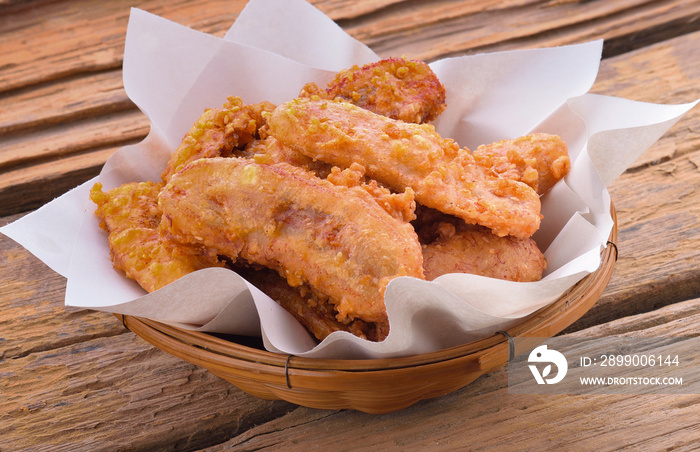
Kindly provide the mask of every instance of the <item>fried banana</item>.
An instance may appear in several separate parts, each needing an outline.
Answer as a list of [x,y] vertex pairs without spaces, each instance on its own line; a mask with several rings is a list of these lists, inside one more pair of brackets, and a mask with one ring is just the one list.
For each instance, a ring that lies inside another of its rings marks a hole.
[[98,182],[94,184],[90,191],[90,198],[97,206],[95,214],[100,220],[100,227],[109,233],[117,233],[126,229],[139,228],[156,229],[160,222],[161,212],[157,204],[157,197],[164,184],[147,181],[149,182],[131,182],[104,192],[102,183]]
[[114,268],[122,271],[148,292],[152,292],[187,274],[200,269],[217,266],[223,266],[216,255],[200,246],[185,246],[171,241],[166,237],[161,236],[158,231],[162,215],[158,203],[158,194],[164,184],[151,182],[134,182],[103,192],[101,183],[96,183],[91,189],[90,198],[97,206],[95,213],[100,220],[102,228],[107,231],[111,258]]
[[432,280],[441,275],[448,273],[466,273],[506,280],[522,282],[536,281],[541,279],[547,264],[544,256],[532,238],[518,238],[510,236],[498,237],[485,228],[467,224],[459,218],[420,205],[416,206],[416,219],[412,223],[418,235],[423,251],[425,276],[427,280]]
[[357,65],[339,72],[324,91],[312,83],[304,86],[301,97],[317,96],[330,100],[339,98],[365,109],[387,117],[413,123],[425,123],[436,119],[445,108],[446,90],[432,70],[425,62],[400,58],[388,58],[359,67]]
[[566,142],[556,135],[541,133],[536,133],[513,139],[500,141],[478,147],[471,153],[479,164],[489,167],[500,175],[526,183],[541,195],[549,191],[554,184],[568,174],[571,165]]
[[321,298],[306,285],[291,287],[278,273],[268,269],[258,269],[236,266],[234,270],[273,299],[295,317],[312,334],[320,341],[324,339],[330,334],[337,331],[345,331],[361,338],[376,342],[386,339],[389,329],[388,321],[378,322],[367,322],[357,319],[341,322],[336,319],[337,312],[332,304],[328,302],[327,297]]
[[383,294],[389,281],[399,276],[423,277],[421,248],[412,226],[391,216],[363,188],[338,186],[317,177],[305,170],[283,163],[268,165],[241,158],[213,158],[194,161],[174,175],[159,195],[159,204],[163,212],[162,226],[174,240],[187,244],[202,245],[233,260],[240,259],[277,270],[293,288],[306,284],[323,296],[328,296],[338,312],[337,320],[360,319],[369,322],[384,322],[386,318]]
[[124,271],[125,275],[134,280],[147,292],[152,292],[188,274],[201,269],[213,267],[223,267],[224,265],[215,254],[202,247],[180,245],[162,237],[157,229],[139,228],[131,228],[109,235],[109,243],[113,265],[116,269]]
[[257,140],[246,147],[245,152],[241,155],[258,163],[264,164],[285,163],[299,167],[311,172],[320,178],[330,180],[333,184],[350,187],[359,186],[374,196],[375,200],[390,214],[404,221],[412,221],[415,217],[414,213],[415,205],[413,192],[409,189],[402,193],[393,193],[385,187],[379,185],[376,181],[365,177],[365,168],[358,164],[353,164],[350,168],[342,169],[304,155],[281,143],[272,136],[268,136],[265,140]]
[[365,178],[365,168],[354,162],[350,167],[342,170],[337,167],[333,167],[326,178],[334,184],[349,187],[360,187],[372,195],[376,202],[390,214],[401,221],[409,222],[415,219],[415,207],[416,209],[415,197],[412,189],[408,188],[402,193],[393,193],[387,188],[378,184],[376,180]]
[[263,112],[269,112],[274,109],[274,105],[268,102],[262,102],[258,104],[245,105],[240,97],[230,96],[222,107],[206,110],[192,126],[170,158],[165,169],[162,174],[163,181],[167,182],[172,175],[188,163],[200,158],[221,157],[229,157],[236,148],[243,148],[249,143],[258,137],[258,132],[264,124]]
[[326,178],[331,172],[332,166],[324,162],[313,159],[304,155],[281,143],[272,136],[268,136],[263,140],[256,140],[250,143],[239,156],[252,159],[257,163],[266,164],[285,163],[302,168],[315,174],[321,178]]
[[442,230],[452,232],[444,234],[433,242],[423,246],[424,270],[426,280],[432,280],[441,275],[449,273],[466,273],[519,282],[528,282],[540,280],[546,267],[546,260],[532,238],[518,238],[510,236],[498,237],[485,228],[475,227],[456,230],[443,223]]
[[310,99],[297,99],[277,107],[268,119],[268,133],[284,144],[309,157],[347,169],[355,162],[366,168],[367,176],[400,193],[410,188],[414,191],[416,200],[426,206],[460,217],[468,223],[486,226],[499,236],[529,237],[538,229],[541,217],[539,196],[532,188],[523,183],[495,175],[489,168],[476,163],[474,157],[466,150],[461,150],[453,140],[442,138],[430,124],[412,124],[390,119],[345,102]]

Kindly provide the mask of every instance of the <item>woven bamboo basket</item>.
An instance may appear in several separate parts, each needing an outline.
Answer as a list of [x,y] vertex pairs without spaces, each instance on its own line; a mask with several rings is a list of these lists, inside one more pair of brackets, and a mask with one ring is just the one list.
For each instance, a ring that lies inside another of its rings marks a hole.
[[355,360],[314,359],[283,355],[265,351],[261,347],[208,334],[185,330],[138,317],[117,315],[126,327],[156,347],[184,360],[205,368],[251,395],[270,400],[282,399],[302,406],[321,409],[352,409],[370,413],[385,413],[401,410],[421,400],[444,395],[467,385],[482,375],[502,367],[515,355],[519,353],[510,337],[552,337],[573,323],[592,307],[604,291],[611,277],[617,256],[617,221],[614,208],[610,208],[615,221],[608,245],[602,252],[602,263],[598,270],[588,275],[571,288],[555,302],[537,311],[509,330],[474,342],[430,353],[400,358]]

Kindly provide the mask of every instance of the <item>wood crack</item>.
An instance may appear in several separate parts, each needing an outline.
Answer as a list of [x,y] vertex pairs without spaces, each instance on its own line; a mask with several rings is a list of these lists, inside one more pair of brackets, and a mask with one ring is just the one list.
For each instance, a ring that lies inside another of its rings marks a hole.
[[9,354],[4,349],[0,357],[0,364],[9,359],[21,359],[36,353],[50,352],[70,346],[100,338],[106,338],[118,336],[126,333],[130,333],[130,331],[126,329],[115,330],[111,329],[105,331],[85,336],[72,336],[65,339],[49,342],[33,347],[25,349],[13,354]]

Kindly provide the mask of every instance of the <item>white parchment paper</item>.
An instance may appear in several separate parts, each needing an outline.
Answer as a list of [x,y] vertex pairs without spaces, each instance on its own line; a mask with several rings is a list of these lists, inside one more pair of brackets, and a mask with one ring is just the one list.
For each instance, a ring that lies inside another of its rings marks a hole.
[[130,181],[158,180],[169,156],[204,108],[220,106],[230,94],[250,103],[266,100],[279,104],[296,97],[304,84],[312,80],[323,86],[338,70],[380,59],[367,47],[349,36],[331,20],[303,0],[288,0],[282,6],[273,0],[251,0],[223,39],[201,33],[140,10],[132,8],[126,39],[123,74],[126,93],[151,120],[151,132],[142,143],[122,148],[106,163],[100,175],[1,230],[67,279],[65,305],[140,316],[200,331],[262,336],[268,350],[304,356],[346,358],[393,357],[429,352],[467,342],[509,327],[557,298],[573,284],[600,266],[600,253],[611,231],[610,200],[606,187],[697,102],[675,105],[648,104],[588,93],[597,76],[603,41],[556,48],[505,52],[444,59],[430,64],[447,89],[447,108],[435,124],[439,133],[469,147],[539,131],[558,134],[567,141],[573,165],[570,174],[542,199],[543,224],[535,237],[549,264],[544,279],[535,283],[516,283],[463,274],[445,275],[431,282],[405,277],[394,279],[387,288],[385,298],[392,331],[382,343],[372,343],[343,332],[334,333],[319,344],[281,307],[232,271],[218,268],[197,271],[150,295],[112,268],[106,235],[100,228],[87,192],[99,180],[109,189]]

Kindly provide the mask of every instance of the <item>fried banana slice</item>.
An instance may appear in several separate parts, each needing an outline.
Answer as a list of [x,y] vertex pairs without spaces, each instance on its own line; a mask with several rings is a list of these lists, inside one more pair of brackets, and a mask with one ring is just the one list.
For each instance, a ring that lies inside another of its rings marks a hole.
[[114,268],[124,271],[125,275],[134,280],[147,292],[152,292],[194,271],[211,267],[223,267],[216,254],[210,252],[203,247],[183,246],[161,236],[157,229],[139,228],[132,228],[109,234],[109,245]]
[[546,267],[546,260],[532,238],[518,238],[510,236],[500,237],[481,227],[473,227],[456,230],[448,224],[441,225],[443,235],[431,243],[423,246],[424,269],[426,280],[432,280],[446,273],[466,273],[519,282],[528,282],[540,280]]
[[333,167],[327,179],[336,185],[340,185],[348,187],[359,187],[371,194],[377,203],[392,216],[404,222],[409,222],[415,219],[415,197],[412,189],[408,188],[402,193],[393,193],[388,188],[381,186],[374,180],[365,178],[365,169],[360,164],[354,163],[348,168],[342,169],[337,167]]
[[159,195],[159,204],[164,214],[162,226],[180,243],[203,245],[233,260],[241,259],[276,270],[294,287],[307,284],[318,293],[329,297],[338,312],[337,319],[341,321],[358,318],[368,322],[380,322],[387,319],[383,295],[389,281],[399,276],[423,277],[421,248],[411,224],[397,220],[380,207],[367,192],[358,187],[342,187],[318,178],[308,171],[282,163],[266,165],[239,158],[198,159],[175,174]]
[[497,173],[506,177],[524,182],[533,188],[537,193],[541,195],[549,191],[554,184],[568,174],[571,165],[566,142],[556,135],[541,133],[536,133],[514,139],[504,140],[490,144],[480,146],[471,153],[479,164],[490,167]]
[[291,287],[278,273],[268,269],[258,269],[234,267],[234,270],[269,296],[294,316],[301,323],[320,341],[335,331],[345,331],[364,339],[376,342],[383,340],[388,334],[389,328],[388,321],[372,323],[357,319],[341,322],[336,319],[337,312],[327,298],[321,299],[307,286]]
[[128,183],[105,192],[102,183],[98,182],[93,185],[90,192],[90,199],[98,206],[94,213],[100,220],[100,227],[109,233],[114,233],[133,228],[142,228],[155,229],[160,222],[161,212],[157,204],[157,197],[164,184],[147,181],[149,182],[136,182]]
[[227,157],[231,155],[234,149],[243,147],[259,136],[258,132],[264,124],[263,113],[273,111],[274,105],[268,102],[248,105],[243,103],[242,98],[230,96],[221,108],[207,109],[193,125],[169,160],[166,167],[161,176],[166,183],[172,175],[188,163],[199,158],[216,157]]
[[310,96],[317,95],[325,99],[339,98],[365,109],[387,117],[413,123],[425,123],[436,119],[446,106],[445,102],[446,94],[445,89],[430,67],[425,62],[403,58],[388,58],[361,67],[355,66],[339,72],[329,84],[326,90],[322,90],[313,84],[308,84],[303,88],[301,96]]
[[530,238],[518,238],[510,236],[498,237],[485,228],[479,226],[467,225],[462,219],[417,204],[416,213],[417,219],[412,222],[423,248],[425,278],[430,281],[445,273],[466,273],[519,282],[536,281],[540,280],[546,268],[547,263],[537,244]]
[[107,231],[111,258],[114,268],[122,271],[148,292],[152,292],[189,273],[204,268],[223,265],[214,254],[201,247],[183,246],[161,236],[158,231],[162,213],[158,205],[158,195],[163,184],[151,182],[129,183],[105,192],[102,189],[102,184],[98,182],[91,189],[90,198],[97,206],[95,213],[100,220],[102,228]]
[[538,229],[540,222],[540,201],[537,193],[524,183],[495,175],[490,169],[476,163],[473,156],[467,150],[461,150],[453,140],[442,138],[430,124],[411,124],[384,117],[345,102],[305,99],[297,99],[277,107],[268,118],[268,133],[284,144],[305,155],[347,169],[355,162],[366,168],[367,176],[400,193],[410,188],[414,191],[416,202],[459,217],[468,223],[486,226],[499,236],[529,237]]

